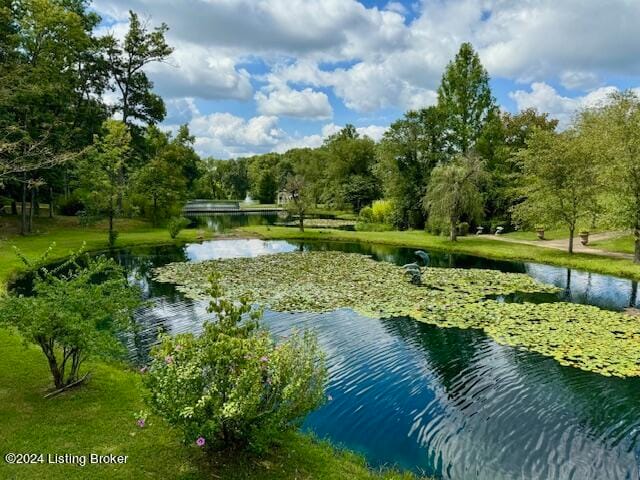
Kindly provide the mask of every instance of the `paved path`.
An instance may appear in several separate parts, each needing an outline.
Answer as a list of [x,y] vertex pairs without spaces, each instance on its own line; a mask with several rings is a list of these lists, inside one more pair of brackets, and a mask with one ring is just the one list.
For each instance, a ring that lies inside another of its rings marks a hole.
[[[507,236],[495,235],[487,235],[482,237],[504,242],[526,244],[546,248],[550,248],[567,251],[568,250],[569,240],[568,238],[557,240],[523,240],[511,238]],[[633,255],[625,253],[607,251],[587,246],[581,244],[579,236],[574,237],[574,253],[585,253],[605,256],[617,258],[633,259]],[[612,239],[626,234],[626,232],[617,232],[606,232],[595,234],[591,234],[589,238],[589,243],[594,242]]]

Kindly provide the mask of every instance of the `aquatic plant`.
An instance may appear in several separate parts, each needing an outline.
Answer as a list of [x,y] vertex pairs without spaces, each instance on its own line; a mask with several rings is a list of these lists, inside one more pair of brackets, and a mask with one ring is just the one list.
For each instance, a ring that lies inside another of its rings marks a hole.
[[640,376],[640,323],[637,318],[591,306],[559,302],[537,304],[500,302],[495,298],[516,293],[556,293],[560,290],[553,286],[541,284],[525,274],[507,273],[491,270],[446,268],[419,268],[421,284],[417,285],[407,281],[405,269],[386,262],[378,262],[365,255],[333,252],[300,252],[221,260],[198,263],[173,263],[155,270],[156,281],[174,283],[188,298],[206,299],[207,278],[213,272],[220,272],[222,286],[233,296],[248,294],[257,302],[275,311],[301,311],[324,312],[342,308],[350,308],[362,314],[377,318],[408,316],[420,321],[446,327],[482,329],[499,343],[527,349],[554,358],[563,364],[606,375],[621,376]]

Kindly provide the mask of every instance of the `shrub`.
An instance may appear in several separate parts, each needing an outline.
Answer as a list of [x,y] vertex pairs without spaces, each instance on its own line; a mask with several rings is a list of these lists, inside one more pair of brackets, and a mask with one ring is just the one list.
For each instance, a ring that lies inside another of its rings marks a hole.
[[[122,345],[115,334],[133,328],[132,313],[141,303],[140,289],[129,286],[122,268],[111,259],[82,256],[78,253],[55,269],[40,268],[34,277],[33,294],[28,296],[8,295],[0,299],[0,322],[17,329],[25,340],[39,345],[47,359],[56,389],[60,389],[76,382],[80,377],[80,367],[88,357],[113,355],[122,351]],[[35,265],[19,254],[29,268]],[[50,249],[39,261],[45,260]]]
[[183,217],[172,217],[168,222],[167,227],[171,238],[174,239],[178,236],[182,229],[186,228],[190,224],[189,220]]
[[268,332],[260,327],[261,311],[252,308],[249,298],[243,297],[237,302],[224,299],[216,276],[212,276],[209,294],[213,299],[208,310],[217,314],[217,320],[204,323],[203,332],[199,337],[190,334],[180,334],[174,337],[164,335],[160,345],[153,350],[151,363],[144,379],[149,392],[147,400],[152,410],[183,431],[185,442],[214,449],[228,447],[247,447],[260,451],[270,444],[277,434],[296,427],[306,414],[322,404],[327,374],[323,355],[319,349],[316,338],[310,332],[296,333],[277,346]]
[[373,202],[371,209],[372,209],[373,221],[374,223],[378,223],[391,224],[393,220],[394,208],[393,202],[390,200],[377,200]]
[[85,205],[81,200],[76,197],[72,196],[66,199],[62,199],[59,201],[57,206],[59,211],[62,215],[71,216],[77,215],[80,211],[85,210]]
[[464,236],[468,235],[470,226],[469,227],[469,223],[465,222],[460,222],[457,227],[458,231],[458,235],[463,236]]
[[356,222],[355,229],[357,231],[379,232],[388,231],[393,231],[393,226],[389,224],[379,223]]
[[358,217],[360,222],[367,223],[373,223],[374,221],[373,211],[371,207],[367,206],[360,210],[359,217]]

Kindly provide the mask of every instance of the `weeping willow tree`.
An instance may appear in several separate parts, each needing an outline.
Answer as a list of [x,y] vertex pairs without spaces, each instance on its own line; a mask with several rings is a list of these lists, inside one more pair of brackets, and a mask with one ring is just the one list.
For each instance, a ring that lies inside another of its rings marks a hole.
[[464,216],[471,220],[477,220],[482,216],[484,208],[484,199],[479,186],[484,180],[485,175],[483,162],[479,158],[472,156],[458,156],[450,162],[441,164],[434,168],[431,175],[426,194],[423,200],[424,207],[429,217],[429,221],[449,225],[450,241],[457,241],[457,230],[460,219]]

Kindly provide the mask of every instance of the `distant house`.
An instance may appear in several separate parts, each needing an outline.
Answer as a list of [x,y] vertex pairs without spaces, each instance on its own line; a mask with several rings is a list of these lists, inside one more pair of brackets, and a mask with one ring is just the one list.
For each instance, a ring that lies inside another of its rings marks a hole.
[[290,193],[284,190],[282,190],[277,193],[277,204],[279,205],[283,205],[288,203],[291,201],[292,197]]

